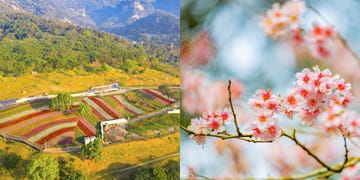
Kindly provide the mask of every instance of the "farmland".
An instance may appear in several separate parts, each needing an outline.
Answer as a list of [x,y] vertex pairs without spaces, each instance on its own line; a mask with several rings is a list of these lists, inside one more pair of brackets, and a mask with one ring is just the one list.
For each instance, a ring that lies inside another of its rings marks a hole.
[[79,146],[82,142],[82,137],[87,136],[95,136],[97,132],[97,126],[100,121],[123,118],[133,118],[139,115],[162,109],[175,102],[175,99],[167,98],[156,90],[148,89],[140,89],[136,90],[132,90],[119,94],[103,96],[97,96],[76,98],[74,104],[81,102],[87,104],[91,107],[92,114],[80,118],[76,113],[79,105],[75,105],[68,111],[60,112],[48,109],[49,100],[45,100],[32,103],[23,104],[0,111],[0,131],[7,136],[12,137],[19,138],[42,148],[51,147],[60,147]]
[[[0,138],[0,149],[4,150],[4,153],[9,154],[16,154],[21,157],[22,160],[20,164],[24,166],[19,166],[16,170],[17,173],[15,177],[22,179],[26,176],[24,167],[29,160],[37,158],[41,156],[50,156],[58,159],[62,158],[73,161],[76,168],[79,170],[90,179],[102,179],[111,178],[117,175],[112,173],[127,167],[146,162],[150,159],[156,159],[171,154],[179,152],[179,133],[178,133],[168,135],[164,137],[126,143],[113,144],[109,146],[105,146],[103,149],[103,160],[99,163],[88,160],[82,160],[79,154],[75,152],[73,153],[39,153],[35,150],[21,143],[12,141],[7,141],[5,142],[3,138]],[[8,170],[3,167],[2,155],[0,151],[0,169],[2,170],[0,175],[9,179],[14,179],[14,170]],[[178,161],[178,158],[169,158],[177,161]]]

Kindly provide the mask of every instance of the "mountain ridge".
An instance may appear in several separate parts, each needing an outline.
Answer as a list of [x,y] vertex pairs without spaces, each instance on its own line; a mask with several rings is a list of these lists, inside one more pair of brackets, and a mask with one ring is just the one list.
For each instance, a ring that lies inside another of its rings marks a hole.
[[[174,29],[175,33],[171,33],[174,35],[179,33],[179,29],[173,28],[179,24],[179,19],[171,17],[179,17],[180,0],[54,0],[50,1],[42,0],[14,0],[12,1],[0,0],[0,11],[2,6],[5,7],[1,10],[11,9],[15,11],[25,12],[34,15],[63,21],[104,31],[111,29],[111,32],[115,32],[122,36],[129,34],[132,30],[128,32],[125,31],[127,26],[133,27],[134,22],[138,28],[147,31],[152,31],[151,29],[147,29],[147,27],[157,27],[161,26],[162,29]],[[157,23],[157,25],[150,25],[143,22],[141,23],[135,23],[159,11],[163,11],[168,13],[157,14],[157,16],[165,16],[162,18],[167,19],[172,18],[172,20],[165,23],[154,21],[150,21],[147,23]],[[132,39],[128,37],[129,39],[138,41],[140,39]],[[122,29],[117,31],[116,28]],[[143,24],[143,26],[139,26],[139,24]],[[124,34],[119,34],[121,32]]]

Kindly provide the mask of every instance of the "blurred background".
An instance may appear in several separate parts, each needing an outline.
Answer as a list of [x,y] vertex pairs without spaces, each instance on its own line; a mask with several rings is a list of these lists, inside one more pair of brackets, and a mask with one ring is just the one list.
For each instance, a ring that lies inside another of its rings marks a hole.
[[[274,94],[281,94],[291,87],[295,77],[295,73],[301,71],[304,67],[310,68],[318,64],[321,69],[328,68],[335,74],[339,74],[353,86],[354,101],[349,107],[354,110],[359,110],[360,74],[359,61],[356,56],[360,54],[360,1],[354,0],[337,1],[333,0],[306,0],[306,11],[301,17],[300,28],[305,29],[312,29],[314,23],[324,26],[331,26],[346,42],[337,36],[333,43],[337,45],[335,54],[330,57],[324,58],[316,56],[308,48],[306,44],[299,44],[290,38],[274,39],[266,35],[259,25],[263,15],[275,2],[282,4],[287,1],[259,0],[181,0],[181,52],[182,110],[181,126],[188,127],[191,118],[201,116],[202,112],[211,111],[227,106],[227,80],[233,80],[233,99],[238,118],[240,129],[244,130],[251,114],[247,102],[255,90],[271,88]],[[279,177],[305,173],[320,167],[313,159],[287,139],[281,138],[270,144],[249,143],[236,140],[224,141],[214,138],[206,138],[206,144],[200,145],[190,139],[187,132],[181,131],[181,178],[187,178],[190,170],[209,178],[260,178]],[[290,120],[280,116],[282,129],[290,129],[295,126],[299,131],[299,139],[309,147],[329,164],[334,165],[343,161],[343,142],[341,136],[332,136],[319,132],[314,128],[306,127],[300,124],[298,119]],[[350,155],[358,156],[360,151],[358,138],[353,138],[349,144],[350,148]],[[234,127],[229,125],[229,132],[234,132]],[[335,175],[330,178],[338,179],[339,175]]]

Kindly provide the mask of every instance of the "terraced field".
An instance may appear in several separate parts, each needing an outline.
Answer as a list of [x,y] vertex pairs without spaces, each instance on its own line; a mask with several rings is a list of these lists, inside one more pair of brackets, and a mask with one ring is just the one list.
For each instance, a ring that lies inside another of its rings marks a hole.
[[[47,146],[64,146],[79,145],[83,136],[92,136],[96,135],[96,129],[98,122],[105,120],[134,117],[142,114],[160,109],[176,101],[166,97],[157,90],[142,89],[128,92],[123,94],[106,96],[77,98],[71,110],[66,112],[60,112],[49,109],[49,101],[42,101],[34,103],[23,104],[12,108],[0,111],[0,132],[9,137],[19,138],[42,147]],[[93,114],[85,117],[78,117],[76,113],[78,107],[78,102],[89,104],[92,109]]]
[[75,114],[76,110],[79,106],[74,106],[70,111],[66,113],[49,110],[46,105],[31,109],[28,103],[14,108],[1,111],[0,112],[1,117],[0,122],[0,131],[4,133],[9,137],[15,137],[42,147],[45,143],[52,146],[64,145],[68,145],[73,143],[74,136],[73,138],[74,131],[77,127],[78,122],[78,118]]

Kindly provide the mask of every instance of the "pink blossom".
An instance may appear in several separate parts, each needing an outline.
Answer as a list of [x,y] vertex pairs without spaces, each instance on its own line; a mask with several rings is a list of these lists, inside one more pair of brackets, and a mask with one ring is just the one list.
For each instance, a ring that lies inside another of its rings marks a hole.
[[190,120],[192,121],[191,122],[189,126],[188,125],[188,129],[196,134],[207,134],[208,132],[207,124],[209,123],[202,118],[194,118]]
[[343,108],[339,106],[335,105],[331,105],[326,109],[328,110],[324,112],[319,115],[319,122],[323,129],[327,132],[337,132],[341,124],[342,115],[343,111]]
[[[255,110],[252,120],[253,124],[250,128],[255,136],[264,140],[264,132],[273,132],[265,130],[272,124],[276,124],[276,119],[274,116],[281,113],[291,119],[295,116],[299,117],[302,123],[311,126],[317,124],[317,118],[324,130],[329,131],[340,128],[341,122],[343,108],[351,101],[353,97],[350,91],[351,89],[351,85],[347,83],[338,75],[333,75],[329,69],[321,70],[317,65],[311,69],[306,68],[296,75],[297,79],[292,88],[288,90],[286,95],[282,97],[272,95],[271,90],[259,90],[255,91],[254,95],[249,99],[249,103]],[[276,129],[279,126],[272,126]],[[270,134],[269,137],[275,137]]]
[[278,120],[274,119],[272,122],[265,125],[262,125],[258,123],[252,123],[250,127],[245,130],[251,133],[252,133],[254,139],[264,140],[265,141],[269,141],[274,140],[280,136],[281,132],[281,130],[276,121]]
[[349,110],[347,110],[342,114],[341,118],[341,122],[342,126],[341,126],[344,133],[351,137],[360,137],[360,117],[357,112]]
[[208,32],[202,31],[195,37],[193,41],[189,42],[185,41],[181,43],[181,63],[194,66],[192,65],[206,65],[213,56],[214,56],[215,52],[215,48]]
[[189,138],[193,140],[199,145],[204,145],[206,142],[206,136],[200,135],[190,135]]
[[[217,110],[216,109],[228,106],[228,96],[227,83],[219,80],[212,80],[206,77],[201,71],[192,69],[182,70],[181,82],[182,98],[182,105],[185,111],[189,113],[198,115],[204,112]],[[232,99],[238,99],[242,94],[244,89],[243,85],[240,81],[233,80],[231,85]]]
[[194,168],[189,166],[188,168],[189,174],[189,180],[196,180],[197,179],[196,172]]
[[263,17],[259,24],[264,30],[266,34],[275,39],[283,37],[291,33],[292,29],[296,29],[299,27],[300,23],[300,17],[305,11],[305,2],[300,0],[293,0],[287,2],[283,5],[281,7],[279,3],[274,3],[271,9],[269,9]]
[[276,96],[271,94],[273,93],[271,91],[269,88],[267,91],[260,89],[261,90],[257,90],[253,96],[249,99],[249,103],[253,108],[261,110],[268,110],[274,113],[274,112],[278,112],[279,110],[280,99]]
[[320,58],[327,58],[333,55],[334,55],[335,51],[336,51],[336,47],[334,42],[336,33],[332,26],[326,27],[322,27],[315,23],[313,26],[313,29],[309,32],[308,33],[309,38],[309,42],[311,49],[312,54],[316,57]]

